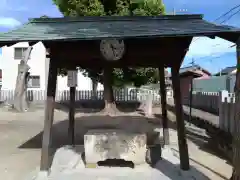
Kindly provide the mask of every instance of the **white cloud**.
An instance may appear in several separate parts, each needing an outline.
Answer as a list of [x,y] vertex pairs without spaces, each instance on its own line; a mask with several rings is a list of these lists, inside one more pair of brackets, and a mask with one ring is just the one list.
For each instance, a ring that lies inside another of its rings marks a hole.
[[191,58],[198,58],[208,56],[214,57],[215,56],[219,56],[223,54],[231,52],[235,52],[237,50],[234,48],[230,48],[230,47],[235,44],[220,38],[211,39],[206,37],[201,37],[203,38],[194,38],[187,54],[186,57]]
[[3,10],[4,12],[9,11],[27,11],[28,9],[27,7],[22,5],[22,1],[10,0],[1,0],[1,5],[0,9],[2,13]]
[[21,22],[13,18],[9,17],[0,17],[0,27],[11,28],[18,26],[22,23]]

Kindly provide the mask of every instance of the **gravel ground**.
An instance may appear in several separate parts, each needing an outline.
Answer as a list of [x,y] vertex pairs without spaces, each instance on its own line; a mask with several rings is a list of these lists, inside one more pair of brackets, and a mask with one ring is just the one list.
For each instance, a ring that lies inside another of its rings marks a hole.
[[[23,113],[15,113],[0,109],[0,165],[1,179],[8,180],[23,180],[32,178],[38,169],[40,161],[41,133],[43,126],[43,118],[44,114],[43,109],[37,109],[31,112]],[[203,149],[197,144],[189,140],[188,145],[191,159],[191,164],[199,171],[210,179],[217,180],[226,180],[231,174],[231,166],[227,164],[224,160]],[[134,127],[141,130],[140,121],[136,121],[140,116],[131,117],[129,122],[129,117],[122,115],[120,119],[116,118],[114,119],[118,121],[114,121],[110,118],[106,121],[102,121],[100,117],[95,115],[95,120],[91,120],[80,113],[76,115],[76,141],[80,144],[82,143],[81,136],[85,132],[84,128],[89,126],[89,122],[92,121],[98,122],[98,125],[104,122],[108,122],[107,124],[115,125],[120,121],[125,121],[125,127]],[[67,141],[67,121],[63,121],[69,116],[66,113],[55,110],[53,136],[54,147],[58,148],[62,145],[66,145]],[[146,179],[153,179],[159,175],[160,171],[155,169],[151,170],[146,165],[138,168],[137,172],[141,174],[137,178],[142,177]],[[171,147],[177,157],[178,152],[176,130],[171,130]],[[127,173],[129,178],[134,179],[138,175],[131,169],[122,170]],[[92,176],[91,170],[85,171],[85,169],[78,173],[78,179],[82,177],[81,173],[85,174],[87,173]],[[112,174],[121,174],[118,168],[112,168]],[[141,173],[142,169],[149,169],[144,171],[144,173]],[[147,118],[142,118],[141,123]],[[105,172],[98,169],[97,172]],[[173,179],[169,174],[168,178]]]

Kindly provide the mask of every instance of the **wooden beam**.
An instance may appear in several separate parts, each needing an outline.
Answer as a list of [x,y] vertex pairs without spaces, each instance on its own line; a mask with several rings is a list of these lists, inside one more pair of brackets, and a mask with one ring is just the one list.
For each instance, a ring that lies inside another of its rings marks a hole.
[[[182,53],[185,49],[189,47],[190,42],[191,38],[187,37],[183,37],[179,38],[172,38],[140,39],[125,39],[126,50],[124,55],[121,60],[112,62],[107,62],[114,67],[128,66],[141,67],[159,67],[159,63],[168,66],[175,63],[179,64],[176,59],[175,56]],[[78,42],[63,42],[56,44],[52,44],[48,43],[48,45],[51,49],[51,53],[59,63],[61,62],[64,67],[70,65],[70,63],[76,66],[101,66],[105,61],[100,51],[99,45],[100,41],[80,41]],[[81,54],[81,58],[79,60],[79,54]],[[161,59],[161,61],[156,61],[156,59]],[[65,60],[68,59],[68,61]]]
[[[159,52],[159,54],[158,55],[150,54],[141,54],[141,53],[137,55],[130,54],[122,59],[117,61],[108,62],[109,65],[110,63],[112,67],[120,68],[126,66],[126,65],[130,67],[154,67],[158,68],[159,66],[159,62],[154,60],[154,59],[159,58],[157,59],[161,58],[161,64],[166,64],[166,66],[170,66],[170,62],[165,59],[168,59],[163,57],[167,57],[170,59],[174,59],[174,58],[173,54],[172,56],[169,50],[165,50],[164,52]],[[74,65],[75,66],[83,66],[91,68],[98,67],[102,67],[103,69],[103,64],[105,64],[107,60],[105,60],[99,56],[96,58],[97,57],[92,57],[90,56],[81,58],[81,60],[77,57],[73,55],[73,54],[77,54],[73,51],[69,51],[69,55],[70,54],[73,56],[68,56],[68,61],[66,61],[67,56],[64,54],[60,55],[59,53],[53,56],[57,59],[57,62],[63,64],[60,66],[66,67]],[[179,53],[174,50],[176,53]]]
[[238,33],[233,32],[231,33],[220,33],[216,35],[221,38],[229,41],[233,43],[236,43],[238,41],[239,37],[240,34]]
[[37,41],[32,41],[27,43],[29,43],[29,46],[33,46],[37,43],[39,42]]
[[70,145],[74,146],[75,144],[75,97],[76,87],[70,87],[70,96],[69,113],[69,120],[68,133],[68,137]]
[[162,67],[159,67],[160,85],[161,99],[162,118],[163,135],[164,139],[164,145],[169,145],[169,133],[168,124],[167,111],[166,94],[165,76],[165,71],[164,66],[160,66]]
[[176,66],[171,68],[172,74],[172,81],[174,96],[175,107],[176,115],[177,128],[178,140],[179,149],[180,157],[180,166],[182,170],[189,170],[189,158],[188,149],[185,132],[185,126],[183,116],[183,111],[181,94],[180,85],[179,70],[180,66]]
[[41,159],[40,170],[43,171],[48,171],[49,169],[50,163],[51,149],[52,127],[54,116],[55,95],[56,91],[57,73],[57,67],[55,63],[56,61],[52,59],[50,59],[49,66],[48,80],[47,91],[47,97],[45,103],[45,108],[44,125],[42,143]]

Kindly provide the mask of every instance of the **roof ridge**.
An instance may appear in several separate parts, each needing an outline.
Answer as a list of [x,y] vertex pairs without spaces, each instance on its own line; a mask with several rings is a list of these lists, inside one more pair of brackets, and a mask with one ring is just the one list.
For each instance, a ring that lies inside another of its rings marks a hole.
[[48,23],[63,22],[79,22],[84,21],[82,22],[95,21],[124,21],[149,20],[180,20],[199,19],[203,19],[203,15],[201,14],[185,14],[181,15],[168,15],[150,16],[91,16],[73,17],[66,17],[48,18],[35,18],[29,19],[30,21],[30,23],[45,23],[50,22]]
[[179,69],[191,68],[194,67],[202,67],[198,64],[194,64],[194,65],[185,66]]

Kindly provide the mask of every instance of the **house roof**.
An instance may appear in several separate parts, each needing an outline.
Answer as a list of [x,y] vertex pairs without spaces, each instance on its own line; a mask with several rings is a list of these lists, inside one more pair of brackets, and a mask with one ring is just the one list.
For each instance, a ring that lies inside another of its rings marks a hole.
[[205,69],[198,65],[192,65],[194,66],[189,66],[181,68],[180,67],[179,73],[182,74],[189,71],[194,71],[196,69],[200,69],[205,73],[209,75],[211,75],[211,73]]
[[236,69],[236,66],[230,66],[232,67],[227,67],[223,69],[219,72],[214,75],[217,76],[221,74],[229,74]]
[[28,23],[23,25],[16,29],[9,32],[0,34],[0,43],[2,44],[12,42],[29,41],[27,42],[46,41],[62,41],[85,40],[96,40],[106,38],[120,38],[143,37],[166,37],[197,36],[216,36],[220,33],[223,35],[229,35],[229,33],[234,33],[234,40],[238,37],[240,33],[240,29],[238,28],[210,23],[202,19],[203,15],[163,15],[161,16],[145,16],[121,17],[117,16],[109,17],[111,16],[97,17],[79,17],[75,18],[71,17],[59,18],[41,18],[31,19]]
[[[203,75],[201,74],[200,74],[196,72],[195,71],[194,73],[195,69],[200,69],[205,73],[209,75],[211,75],[211,73],[205,69],[198,65],[193,65],[195,66],[189,66],[181,68],[180,67],[179,74],[180,76],[184,76],[193,75],[195,77],[200,77]],[[171,77],[171,75],[169,72],[169,76]]]
[[202,75],[193,71],[186,71],[179,74],[180,77],[193,76],[195,78],[203,76]]

